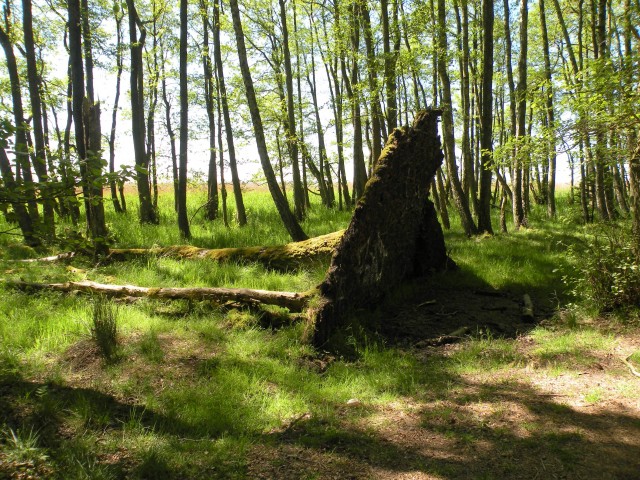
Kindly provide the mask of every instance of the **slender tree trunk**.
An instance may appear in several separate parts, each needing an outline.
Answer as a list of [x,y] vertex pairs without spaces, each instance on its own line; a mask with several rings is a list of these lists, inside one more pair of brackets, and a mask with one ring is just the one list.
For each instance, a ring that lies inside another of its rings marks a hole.
[[[217,129],[219,150],[220,186],[222,205],[223,223],[228,229],[229,225],[227,203],[227,193],[225,181],[224,149],[222,147],[222,115],[221,102],[217,101]],[[217,82],[218,88],[218,100],[220,97],[219,81]]]
[[[449,75],[447,71],[447,63],[444,58],[439,58],[438,63],[438,75],[440,79],[443,103],[442,130],[445,148],[445,156],[447,167],[448,175],[452,185],[452,193],[460,216],[463,229],[468,236],[475,235],[477,230],[472,218],[467,199],[464,194],[458,175],[455,157],[455,141],[451,91]],[[437,35],[438,41],[438,50],[443,56],[447,49],[445,0],[438,0],[438,31]]]
[[549,50],[549,43],[547,31],[545,5],[544,0],[539,0],[540,20],[544,59],[546,87],[545,86],[546,110],[546,120],[548,129],[549,155],[548,182],[547,190],[546,194],[547,198],[547,213],[550,218],[554,217],[556,212],[555,199],[556,161],[556,132],[554,108],[554,93],[552,81],[551,66]]
[[371,149],[373,164],[375,165],[381,154],[383,141],[381,135],[381,117],[378,97],[379,99],[377,72],[377,65],[375,56],[374,43],[370,17],[368,7],[365,3],[359,3],[360,14],[363,22],[363,30],[366,49],[367,61],[368,80],[370,93],[369,98],[372,135],[372,149]]
[[95,254],[105,254],[108,250],[107,235],[102,198],[103,193],[102,184],[102,161],[100,157],[101,145],[100,113],[99,104],[94,104],[89,98],[85,97],[85,82],[82,53],[81,8],[79,0],[70,0],[68,4],[69,26],[69,41],[73,92],[72,96],[74,125],[76,137],[76,146],[81,175],[87,226],[93,241]]
[[[162,88],[162,98],[165,109],[165,124],[170,143],[170,147],[172,167],[172,174],[174,197],[174,209],[177,213],[178,207],[178,164],[175,132],[172,126],[171,113],[171,103],[168,96],[166,82],[166,76],[164,64],[164,60],[161,64],[161,74],[162,78],[161,82]],[[164,59],[164,52],[162,56]]]
[[180,0],[180,46],[179,50],[180,104],[180,137],[179,170],[177,211],[178,215],[178,226],[182,236],[187,239],[191,238],[186,200],[187,200],[187,178],[188,148],[189,125],[188,124],[188,92],[187,69],[187,58],[188,4],[188,0]]
[[41,194],[43,198],[43,234],[50,239],[55,238],[55,226],[54,209],[55,201],[50,186],[50,181],[47,169],[47,148],[43,128],[43,117],[40,80],[38,73],[32,23],[32,5],[31,0],[22,0],[23,10],[23,29],[29,91],[30,98],[35,149],[33,157],[33,165],[40,183]]
[[481,156],[482,162],[480,176],[480,196],[478,216],[478,228],[479,232],[493,233],[491,222],[491,195],[492,173],[494,163],[492,154],[493,148],[492,140],[493,114],[493,33],[494,20],[493,0],[482,0],[482,21],[484,34],[483,43],[482,95],[481,124]]
[[524,206],[524,193],[526,181],[523,181],[522,142],[526,141],[526,112],[527,73],[528,8],[527,0],[521,0],[520,13],[520,50],[518,64],[518,84],[515,94],[517,105],[516,140],[516,148],[514,166],[513,207],[514,224],[516,229],[522,226],[527,226],[527,221]]
[[[140,223],[159,224],[157,212],[153,207],[149,177],[149,159],[145,144],[145,129],[142,50],[146,39],[146,29],[140,20],[133,0],[126,0],[129,20],[130,49],[131,55],[130,90],[132,125],[132,135],[136,167],[136,177],[140,207]],[[139,28],[141,33],[139,39],[137,32]]]
[[117,114],[118,110],[121,86],[121,78],[123,69],[122,48],[122,26],[123,14],[121,14],[119,5],[117,2],[113,4],[119,6],[115,7],[116,34],[117,38],[116,49],[116,80],[115,95],[112,113],[112,118],[109,142],[109,171],[112,176],[109,181],[112,202],[116,213],[125,213],[125,210],[118,199],[117,183],[114,177],[115,171],[115,148],[116,132]]
[[245,43],[237,0],[230,0],[230,4],[237,47],[238,57],[248,105],[251,114],[255,137],[262,166],[268,185],[271,194],[285,227],[294,241],[300,241],[308,238],[300,226],[296,218],[292,213],[286,200],[279,187],[269,159],[263,127],[248,63]]
[[215,138],[216,136],[214,94],[216,90],[214,83],[213,71],[210,54],[209,43],[209,33],[208,10],[206,0],[200,0],[200,12],[202,20],[203,32],[203,49],[202,58],[204,74],[205,100],[208,120],[209,136],[209,156],[207,204],[206,211],[206,218],[210,220],[214,220],[218,214],[219,203],[218,199],[217,166]]
[[294,211],[295,215],[298,220],[303,220],[305,213],[305,204],[304,191],[302,185],[298,152],[298,140],[296,130],[296,125],[293,88],[293,74],[289,44],[289,34],[287,22],[287,17],[285,5],[285,0],[279,0],[282,35],[282,44],[284,60],[288,129],[285,133],[287,140],[287,145],[292,165],[293,185]]
[[[15,56],[9,34],[0,25],[0,44],[2,44],[5,54],[10,83],[15,127],[15,135],[16,177],[17,184],[22,184],[25,191],[27,203],[27,211],[30,217],[31,224],[35,232],[39,233],[40,221],[36,200],[36,193],[31,171],[27,142],[27,134],[28,126],[25,121],[21,93],[20,80]],[[9,20],[5,23],[9,24]]]
[[219,0],[214,0],[214,54],[218,77],[218,83],[220,91],[220,98],[225,124],[225,129],[227,144],[227,148],[229,155],[229,167],[231,172],[237,219],[240,226],[246,225],[247,221],[237,166],[234,141],[227,96],[222,60],[220,40],[220,7]]

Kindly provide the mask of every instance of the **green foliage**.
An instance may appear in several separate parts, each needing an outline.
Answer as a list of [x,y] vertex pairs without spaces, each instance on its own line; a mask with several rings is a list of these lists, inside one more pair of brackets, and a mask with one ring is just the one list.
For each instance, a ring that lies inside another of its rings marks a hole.
[[104,296],[95,296],[93,302],[91,336],[97,345],[102,356],[108,362],[112,362],[116,357],[119,344],[118,337],[118,311],[116,306]]
[[587,238],[583,245],[571,245],[568,250],[569,257],[574,261],[574,273],[564,277],[565,283],[571,287],[573,293],[576,297],[583,298],[589,302],[600,312],[609,312],[617,309],[640,305],[640,267],[632,247],[630,238],[623,228],[602,226],[596,235]]
[[14,430],[9,427],[5,427],[0,433],[0,445],[3,445],[2,450],[9,461],[16,462],[41,462],[47,460],[46,450],[40,446],[40,437],[37,431],[33,427]]

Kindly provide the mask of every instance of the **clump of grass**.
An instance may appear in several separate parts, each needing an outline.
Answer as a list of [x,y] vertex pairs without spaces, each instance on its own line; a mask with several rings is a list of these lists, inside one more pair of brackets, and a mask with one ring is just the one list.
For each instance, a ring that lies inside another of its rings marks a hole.
[[108,362],[115,360],[119,346],[118,335],[117,307],[109,300],[103,296],[95,296],[93,304],[93,315],[92,320],[91,335],[104,359]]
[[14,430],[11,428],[5,428],[2,432],[4,446],[3,450],[9,461],[20,462],[27,462],[38,463],[46,460],[47,456],[44,449],[39,446],[39,435],[37,431],[32,428],[28,429],[20,429]]

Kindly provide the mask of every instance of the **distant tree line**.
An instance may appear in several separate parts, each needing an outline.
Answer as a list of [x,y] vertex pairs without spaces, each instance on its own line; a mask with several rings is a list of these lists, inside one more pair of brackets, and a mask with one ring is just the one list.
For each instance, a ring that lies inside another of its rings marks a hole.
[[[179,230],[186,239],[191,236],[187,212],[188,144],[202,130],[208,139],[208,197],[204,217],[230,224],[227,209],[227,181],[233,191],[237,224],[247,224],[237,160],[238,139],[254,138],[266,183],[283,223],[294,240],[307,238],[300,225],[310,207],[310,194],[318,194],[325,208],[351,208],[361,195],[388,136],[426,106],[441,106],[445,164],[432,181],[431,194],[444,227],[449,228],[449,209],[454,208],[467,235],[507,229],[509,211],[515,229],[527,225],[532,204],[546,205],[549,217],[555,216],[558,159],[566,159],[571,170],[569,201],[579,203],[584,221],[609,220],[632,213],[635,242],[640,250],[640,148],[638,133],[640,34],[640,4],[633,0],[527,0],[495,2],[490,0],[326,0],[255,0],[244,2],[216,0],[180,1],[178,6],[164,0],[21,0],[4,0],[0,37],[7,68],[0,74],[2,210],[19,227],[26,243],[34,246],[55,241],[61,216],[78,225],[83,213],[89,238],[97,254],[108,249],[103,190],[117,214],[128,214],[122,185],[130,179],[137,185],[140,223],[158,223],[158,163],[162,155],[170,158]],[[95,72],[114,79],[113,105],[99,105],[95,91]],[[135,164],[116,171],[116,144],[130,141]],[[118,137],[117,122],[122,108],[129,113],[131,140]],[[500,209],[499,225],[492,225],[491,208]],[[68,64],[63,76],[55,63],[66,56]],[[109,127],[102,112],[111,112]]]

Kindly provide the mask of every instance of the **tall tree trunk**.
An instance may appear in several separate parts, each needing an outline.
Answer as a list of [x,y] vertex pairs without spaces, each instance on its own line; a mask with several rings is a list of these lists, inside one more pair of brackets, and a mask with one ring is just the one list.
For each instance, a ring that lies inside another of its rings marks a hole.
[[170,148],[172,167],[172,178],[174,197],[174,209],[177,214],[178,206],[178,164],[176,144],[176,136],[172,125],[171,112],[171,103],[168,96],[166,82],[166,75],[165,68],[164,53],[162,53],[163,61],[160,66],[162,79],[161,81],[162,89],[162,98],[165,109],[165,124],[170,144]]
[[522,153],[523,147],[522,142],[526,141],[526,112],[527,77],[528,15],[528,7],[527,0],[521,0],[520,11],[520,50],[518,62],[518,82],[515,94],[517,106],[516,137],[516,148],[514,166],[513,207],[514,224],[516,229],[522,226],[527,226],[527,221],[524,206],[524,191],[523,170]]
[[186,200],[187,200],[187,184],[188,140],[189,129],[188,120],[188,96],[187,63],[188,0],[180,0],[180,36],[179,59],[180,121],[180,141],[179,164],[178,199],[177,203],[178,207],[178,226],[182,236],[187,239],[191,238]]
[[547,195],[547,213],[550,218],[554,217],[556,212],[555,197],[556,165],[557,160],[556,149],[556,130],[554,108],[554,91],[552,82],[552,78],[548,35],[547,31],[545,5],[544,0],[539,0],[540,22],[544,60],[544,65],[546,85],[544,90],[544,94],[546,101],[546,121],[548,129],[548,138],[549,158]]
[[[222,113],[221,102],[217,101],[217,130],[219,150],[220,188],[222,203],[223,224],[228,228],[229,224],[227,204],[227,193],[225,181],[224,149],[222,147]],[[215,83],[218,85],[218,100],[220,97],[219,81]]]
[[285,227],[294,241],[300,241],[308,238],[300,226],[296,218],[292,213],[287,202],[278,185],[268,154],[265,137],[250,70],[247,59],[247,54],[237,0],[230,0],[230,4],[237,47],[238,57],[248,105],[251,114],[253,127],[261,163],[271,195]]
[[94,104],[90,99],[85,97],[85,82],[82,53],[81,8],[79,0],[69,0],[68,5],[69,35],[70,59],[71,65],[73,116],[76,141],[76,146],[80,168],[87,226],[93,241],[94,250],[95,254],[105,254],[108,250],[107,235],[102,198],[102,162],[100,157],[101,145],[100,116],[99,104]]
[[28,81],[30,98],[35,149],[33,157],[33,165],[40,183],[41,194],[43,198],[43,234],[50,239],[55,237],[54,199],[47,170],[47,148],[43,128],[43,117],[40,80],[38,73],[32,23],[32,5],[31,0],[22,0],[23,10],[23,30]]
[[301,179],[298,152],[298,141],[296,131],[296,126],[293,89],[293,74],[289,44],[289,34],[287,22],[287,17],[285,5],[285,0],[279,0],[282,37],[282,44],[284,60],[286,91],[286,99],[288,123],[288,127],[289,131],[285,131],[288,149],[292,165],[294,208],[294,212],[297,219],[302,220],[305,214],[305,203],[304,192]]
[[206,219],[213,220],[218,216],[219,203],[218,198],[217,169],[216,149],[215,140],[216,135],[214,95],[216,90],[214,83],[213,72],[210,53],[209,42],[208,6],[206,0],[200,0],[200,12],[202,20],[203,32],[203,49],[202,58],[204,74],[205,99],[208,122],[209,134],[209,166],[208,170]]
[[220,100],[224,117],[227,148],[229,155],[229,167],[231,172],[237,219],[240,226],[244,226],[247,222],[246,213],[243,200],[240,181],[237,168],[237,164],[233,134],[228,103],[222,60],[220,40],[220,7],[219,0],[214,0],[214,54],[218,77],[217,75],[220,92]]
[[493,33],[494,20],[493,0],[482,0],[482,22],[484,34],[483,43],[482,95],[481,124],[481,152],[480,195],[478,217],[478,228],[479,232],[493,233],[491,222],[491,195],[492,173],[494,163],[492,154],[493,146],[492,142],[493,114]]
[[122,25],[123,15],[120,10],[119,2],[114,2],[114,12],[116,24],[116,35],[117,39],[116,48],[116,80],[115,95],[112,113],[112,119],[109,140],[109,171],[111,175],[109,182],[112,202],[116,213],[124,213],[125,210],[118,199],[117,182],[114,177],[115,171],[115,148],[116,132],[117,114],[118,110],[121,86],[121,78],[123,69],[122,48]]
[[367,179],[366,167],[363,150],[363,134],[360,95],[358,94],[359,72],[357,54],[360,42],[359,27],[354,5],[351,12],[351,20],[350,31],[352,54],[350,70],[347,74],[346,60],[341,58],[341,67],[345,88],[351,104],[353,131],[353,165],[354,169],[353,182],[353,196],[355,201],[362,195]]
[[[463,229],[468,236],[475,235],[477,230],[472,218],[467,199],[464,194],[458,175],[457,166],[455,158],[455,141],[450,80],[447,68],[447,63],[445,58],[438,58],[438,74],[440,81],[443,100],[442,130],[445,147],[445,156],[448,174],[451,182],[454,200],[460,216]],[[437,29],[438,49],[441,55],[444,55],[447,49],[445,0],[438,0],[438,25]]]
[[368,7],[365,2],[359,4],[360,13],[363,23],[363,30],[366,50],[368,79],[370,93],[369,97],[372,137],[371,141],[372,145],[371,149],[373,164],[379,159],[381,152],[382,146],[381,127],[380,123],[381,119],[379,99],[377,72],[377,64],[375,56],[374,41]]
[[[381,11],[382,31],[383,48],[384,58],[384,71],[386,92],[387,128],[389,134],[398,126],[398,119],[397,88],[396,81],[396,66],[400,43],[397,33],[397,0],[392,0],[393,18],[393,26],[390,22],[388,8],[388,0],[380,0]],[[391,41],[392,29],[393,31],[393,52]]]
[[[146,39],[146,30],[138,15],[133,0],[126,0],[129,20],[130,49],[131,55],[130,90],[132,125],[132,135],[136,167],[136,178],[140,207],[140,223],[159,224],[157,212],[153,207],[149,177],[149,159],[145,144],[145,127],[142,50]],[[140,38],[138,38],[137,29],[140,29]]]

